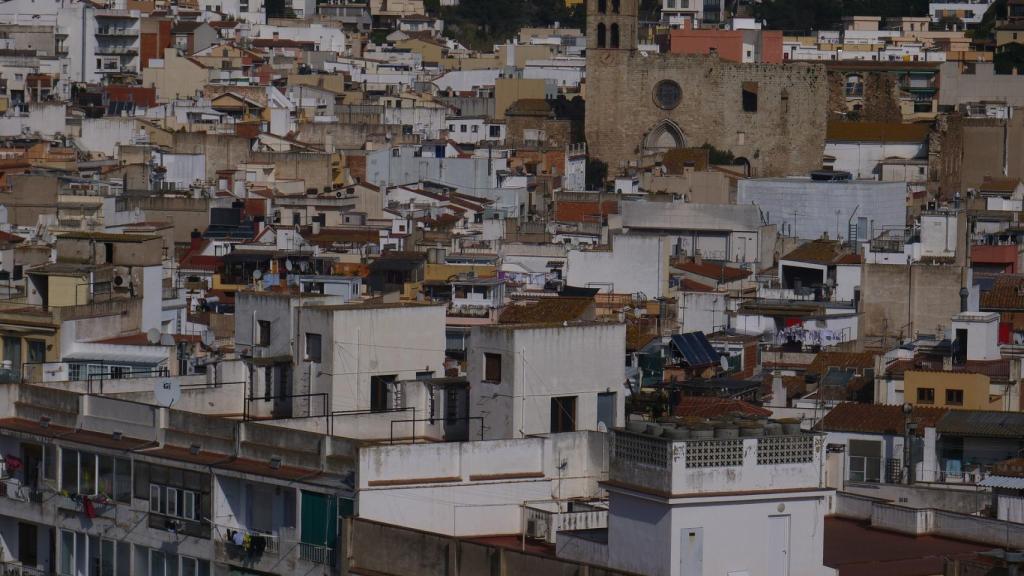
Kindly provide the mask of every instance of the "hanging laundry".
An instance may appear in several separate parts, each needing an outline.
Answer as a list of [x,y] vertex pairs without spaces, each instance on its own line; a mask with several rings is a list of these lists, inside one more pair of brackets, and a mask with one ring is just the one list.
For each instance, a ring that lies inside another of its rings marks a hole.
[[19,469],[24,465],[21,459],[15,456],[11,455],[6,455],[4,458],[4,462],[6,467],[8,471],[13,472]]
[[96,517],[96,513],[93,502],[89,498],[88,496],[82,496],[82,504],[84,513],[86,517],[91,519]]

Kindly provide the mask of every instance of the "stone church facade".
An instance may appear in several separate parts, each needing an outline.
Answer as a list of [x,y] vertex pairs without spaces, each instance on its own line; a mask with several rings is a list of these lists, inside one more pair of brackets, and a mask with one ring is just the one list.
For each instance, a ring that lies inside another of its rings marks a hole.
[[821,167],[825,140],[829,91],[825,66],[821,64],[746,64],[725,62],[715,57],[646,53],[638,50],[638,0],[588,0],[586,107],[586,135],[591,155],[608,163],[610,175],[637,162],[645,162],[669,149],[709,144],[720,150],[731,152],[755,177],[802,175]]

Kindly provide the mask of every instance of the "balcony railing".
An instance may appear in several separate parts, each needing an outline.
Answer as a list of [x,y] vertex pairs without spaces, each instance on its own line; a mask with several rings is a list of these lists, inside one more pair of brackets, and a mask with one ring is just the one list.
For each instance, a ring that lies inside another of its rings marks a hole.
[[331,566],[335,566],[335,549],[330,547],[303,543],[299,543],[299,551],[300,559],[313,563]]
[[46,576],[46,572],[37,568],[26,566],[18,562],[0,562],[0,576]]

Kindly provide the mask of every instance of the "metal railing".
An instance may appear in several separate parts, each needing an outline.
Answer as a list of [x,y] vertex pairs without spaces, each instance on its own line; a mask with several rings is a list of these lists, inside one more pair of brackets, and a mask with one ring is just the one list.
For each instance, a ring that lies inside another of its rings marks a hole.
[[335,549],[330,547],[304,543],[299,543],[299,559],[317,564],[321,564],[334,567],[336,559]]
[[[480,422],[480,440],[484,440],[484,434],[483,417],[466,417],[448,418],[440,417],[434,418],[416,419],[414,409],[414,418],[406,420],[392,420],[390,423],[391,426],[389,444],[395,444],[394,424],[412,424],[413,428],[412,443],[416,443],[416,436],[415,429],[416,423],[422,422],[432,424],[430,425],[439,424],[443,426],[464,421],[469,422],[477,420]],[[468,439],[468,425],[467,427],[466,441]]]
[[0,576],[46,576],[47,573],[43,570],[32,567],[26,566],[19,562],[11,561],[13,562],[0,562]]

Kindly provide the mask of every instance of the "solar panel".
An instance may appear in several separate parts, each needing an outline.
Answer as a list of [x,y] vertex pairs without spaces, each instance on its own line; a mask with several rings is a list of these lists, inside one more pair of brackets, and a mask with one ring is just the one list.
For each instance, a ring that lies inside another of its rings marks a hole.
[[686,363],[691,366],[704,366],[713,364],[718,362],[718,354],[707,339],[704,333],[699,331],[685,334],[672,335],[671,339],[672,345],[683,358]]

